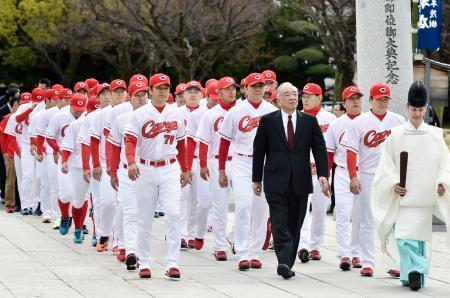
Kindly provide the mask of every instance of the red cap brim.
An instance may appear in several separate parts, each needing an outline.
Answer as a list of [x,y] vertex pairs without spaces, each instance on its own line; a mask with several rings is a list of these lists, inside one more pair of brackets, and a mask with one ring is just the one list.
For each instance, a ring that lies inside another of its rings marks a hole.
[[351,93],[345,98],[343,98],[344,101],[351,97],[351,96],[356,95],[360,95],[358,96],[362,97],[365,95],[360,92],[356,91],[352,93]]
[[137,89],[132,92],[132,95],[134,95],[138,92],[140,91],[144,91],[148,92],[148,88],[146,86],[142,86],[144,87],[141,87]]
[[72,109],[77,112],[82,112],[86,111],[86,107],[85,106],[83,107],[75,106],[71,106]]

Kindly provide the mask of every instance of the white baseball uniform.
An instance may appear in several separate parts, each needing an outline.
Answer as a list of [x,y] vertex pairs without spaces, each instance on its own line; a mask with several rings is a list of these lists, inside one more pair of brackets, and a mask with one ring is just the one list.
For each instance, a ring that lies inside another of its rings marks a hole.
[[[34,115],[45,107],[45,102],[39,103],[22,123],[22,145],[21,150],[22,178],[21,189],[22,187],[21,198],[21,203],[22,209],[26,208],[31,209],[34,207],[36,192],[36,161],[30,150],[31,149],[30,140],[30,136],[28,132],[28,128],[30,123],[30,120]],[[32,103],[28,103],[20,106],[17,111],[16,116],[16,122],[17,120],[17,116],[24,112],[32,106]]]
[[[326,211],[331,202],[329,198],[324,195],[321,189],[318,179],[313,179],[313,193],[309,195],[308,200],[309,201],[307,205],[309,211],[309,205],[312,205],[312,213],[307,212],[302,226],[300,238],[299,248],[306,248],[309,250],[319,250],[324,240],[325,226]],[[316,116],[318,123],[325,139],[328,128],[331,122],[336,119],[335,115],[322,109],[320,109]],[[312,166],[315,167],[314,158],[311,151],[310,153],[310,158]]]
[[[202,221],[197,222],[197,232],[205,234],[207,229],[207,224],[205,216],[210,209],[212,212],[212,216],[214,240],[214,251],[227,251],[227,246],[226,233],[228,214],[228,198],[231,187],[223,188],[218,184],[219,170],[219,162],[218,158],[220,141],[221,138],[218,132],[225,116],[228,112],[220,104],[207,111],[205,115],[202,119],[197,129],[196,136],[197,141],[207,145],[208,147],[208,156],[207,163],[210,175],[208,187],[207,191],[209,195],[205,195],[199,196],[198,215],[203,214]],[[227,176],[231,178],[230,166],[226,168]]]
[[[120,159],[120,163],[117,175],[119,182],[119,186],[117,198],[118,205],[122,211],[123,221],[122,227],[116,227],[121,232],[117,233],[123,238],[123,242],[119,236],[118,243],[118,249],[125,248],[127,254],[137,254],[137,226],[137,211],[136,182],[131,180],[128,176],[127,161],[125,152],[124,133],[125,126],[128,122],[131,112],[127,112],[119,116],[112,123],[107,141],[114,145],[114,146],[121,147]],[[116,208],[116,214],[118,211]]]
[[358,199],[354,203],[354,207],[359,210],[360,233],[359,237],[362,261],[362,267],[374,268],[375,256],[374,234],[375,226],[372,215],[370,201],[370,196],[372,183],[375,171],[381,156],[381,145],[389,135],[392,128],[405,123],[405,119],[401,115],[388,111],[381,122],[371,111],[362,114],[349,124],[348,128],[341,142],[347,149],[356,153],[359,157],[358,166],[358,175],[361,186],[361,192]]
[[[197,190],[199,171],[197,159],[194,159],[192,170],[192,184],[185,187],[181,189],[180,215],[181,223],[181,238],[188,240],[193,240],[196,236],[196,227],[197,219],[196,215],[198,191]],[[193,112],[185,105],[177,109],[183,117],[186,128],[190,120],[190,118]],[[194,156],[198,156],[198,148],[196,148],[196,153],[195,151]]]
[[[346,113],[331,123],[326,134],[326,141],[327,151],[334,153],[334,162],[336,166],[334,177],[335,211],[336,221],[336,232],[337,258],[347,257],[351,258],[355,257],[359,257],[359,236],[360,230],[359,215],[353,215],[360,211],[353,207],[354,201],[359,200],[358,196],[351,193],[349,187],[350,181],[346,162],[347,148],[341,145],[341,141],[352,120]],[[348,232],[350,221],[352,226],[351,234]]]
[[101,219],[99,224],[96,225],[97,233],[100,237],[109,237],[113,236],[114,211],[117,199],[117,193],[111,186],[109,177],[107,176],[106,159],[105,149],[106,141],[106,136],[105,123],[109,116],[113,106],[109,106],[105,107],[95,114],[92,121],[89,131],[90,137],[99,140],[100,162],[102,170],[102,175],[99,184],[100,190],[98,203],[96,207],[99,209]]
[[[175,109],[166,107],[160,113],[152,104],[148,104],[135,111],[131,112],[128,122],[123,133],[136,137],[138,141],[136,155],[140,157],[136,162],[140,170],[140,176],[136,182],[138,213],[138,250],[140,261],[140,269],[150,268],[152,259],[151,246],[152,226],[155,208],[158,201],[165,212],[167,253],[166,262],[167,269],[173,267],[178,268],[178,262],[180,250],[180,199],[181,193],[180,180],[180,167],[176,160],[178,152],[176,148],[178,142],[186,137],[184,120],[181,114]],[[155,161],[165,161],[165,166],[154,166],[149,164]]]
[[[65,136],[70,123],[76,120],[71,111],[69,107],[68,109],[63,109],[53,117],[48,126],[46,132],[46,138],[55,140],[59,147],[59,151],[61,152],[61,147],[63,140]],[[57,173],[59,189],[59,200],[64,203],[72,202],[71,201],[72,194],[70,185],[73,183],[71,179],[70,175],[62,173],[61,168],[62,161],[59,155],[58,162]],[[79,116],[84,118],[84,115]]]
[[[23,124],[21,123],[17,123],[16,119],[17,112],[10,116],[10,118],[7,123],[5,130],[5,134],[7,134],[15,138],[19,149],[21,151],[23,147],[23,136],[22,132]],[[22,180],[22,170],[21,157],[15,151],[14,156],[14,164],[16,173],[18,190],[19,191],[19,195],[22,199],[22,186],[21,188]]]
[[234,241],[237,254],[241,260],[249,260],[254,259],[259,260],[266,235],[267,223],[269,215],[269,211],[267,202],[263,193],[260,198],[255,198],[252,186],[252,166],[253,144],[260,118],[264,115],[273,111],[277,110],[274,106],[263,100],[258,108],[255,108],[247,101],[237,105],[227,113],[219,130],[220,135],[225,139],[230,141],[234,151],[231,169],[231,177],[235,191],[235,205],[236,203],[234,230]]

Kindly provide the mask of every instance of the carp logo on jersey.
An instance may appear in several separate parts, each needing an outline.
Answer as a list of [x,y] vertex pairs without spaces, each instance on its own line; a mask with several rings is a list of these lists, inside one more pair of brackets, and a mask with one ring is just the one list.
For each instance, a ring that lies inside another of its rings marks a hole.
[[260,118],[262,117],[257,117],[253,118],[250,116],[244,116],[239,122],[239,127],[238,127],[241,132],[251,132],[251,131],[259,126]]
[[368,147],[372,147],[372,148],[376,147],[380,144],[384,142],[389,135],[391,134],[391,130],[388,130],[377,133],[375,130],[371,130],[365,135],[364,140],[364,145]]
[[324,125],[319,125],[322,132],[322,133],[326,133],[329,127],[329,124],[322,124]]
[[22,134],[23,127],[22,123],[18,123],[15,128],[15,132],[18,134]]
[[214,130],[216,133],[219,129],[219,126],[222,121],[223,121],[224,117],[225,116],[221,116],[217,118],[214,123]]
[[178,125],[177,121],[164,121],[160,123],[155,123],[155,121],[153,120],[149,120],[143,125],[141,133],[144,138],[154,138],[160,134],[163,133],[169,133],[174,130],[178,130]]
[[65,137],[65,131],[69,125],[66,125],[62,127],[61,132],[61,136],[64,137]]

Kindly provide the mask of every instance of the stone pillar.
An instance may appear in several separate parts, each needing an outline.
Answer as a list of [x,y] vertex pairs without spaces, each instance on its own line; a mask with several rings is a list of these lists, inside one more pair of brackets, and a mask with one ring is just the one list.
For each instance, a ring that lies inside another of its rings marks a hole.
[[361,91],[365,94],[363,104],[363,110],[366,111],[370,108],[369,101],[369,92],[370,86],[374,83],[382,82],[387,83],[391,88],[392,94],[391,110],[406,116],[405,107],[409,88],[413,80],[411,13],[411,1],[407,0],[356,0],[356,9],[357,75],[356,81]]

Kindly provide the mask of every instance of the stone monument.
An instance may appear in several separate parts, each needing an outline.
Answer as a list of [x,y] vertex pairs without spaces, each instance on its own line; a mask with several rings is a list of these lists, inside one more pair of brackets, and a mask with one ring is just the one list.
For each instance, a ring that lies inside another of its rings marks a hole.
[[356,0],[356,20],[357,62],[357,74],[356,81],[361,91],[365,94],[363,102],[363,110],[366,111],[371,107],[368,102],[370,86],[374,83],[382,82],[387,83],[391,88],[392,94],[391,110],[406,116],[405,106],[407,101],[408,90],[413,79],[412,38],[411,15],[411,1],[407,0]]

